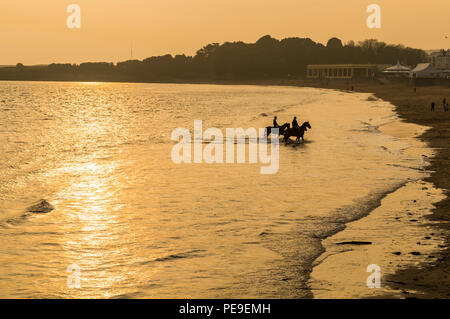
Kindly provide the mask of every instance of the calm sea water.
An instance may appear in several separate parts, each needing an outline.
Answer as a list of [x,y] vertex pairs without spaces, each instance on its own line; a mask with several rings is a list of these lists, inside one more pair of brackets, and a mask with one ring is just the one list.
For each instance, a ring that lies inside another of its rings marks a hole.
[[[323,251],[319,240],[341,229],[344,223],[367,214],[378,205],[383,195],[420,176],[421,159],[405,151],[412,145],[380,132],[379,125],[397,120],[390,105],[381,101],[368,101],[368,95],[304,88],[206,85],[0,82],[0,297],[68,298],[75,297],[183,298],[271,297],[290,298],[311,296],[306,284],[312,261]],[[270,125],[274,114],[278,115],[279,123],[290,122],[295,114],[301,123],[309,119],[312,127],[306,134],[306,142],[296,147],[280,145],[280,169],[276,175],[260,175],[260,164],[173,164],[170,154],[175,142],[170,139],[172,130],[178,127],[193,128],[194,119],[203,119],[203,127],[234,128],[263,127]],[[27,207],[44,198],[56,208],[48,214],[25,214]],[[80,289],[68,288],[67,283],[67,267],[74,264],[80,267]]]

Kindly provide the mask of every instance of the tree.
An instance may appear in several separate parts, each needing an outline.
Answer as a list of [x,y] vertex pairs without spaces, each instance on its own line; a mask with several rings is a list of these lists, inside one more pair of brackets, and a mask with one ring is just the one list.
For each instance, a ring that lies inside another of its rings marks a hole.
[[14,67],[0,69],[0,79],[5,80],[12,79],[63,80],[110,81],[149,81],[186,79],[199,80],[215,80],[226,79],[230,80],[274,78],[301,77],[305,76],[307,64],[362,63],[393,64],[399,60],[403,63],[412,66],[425,61],[427,56],[424,51],[400,45],[392,45],[372,39],[361,41],[357,43],[350,41],[344,46],[341,40],[334,37],[328,40],[325,46],[308,38],[291,37],[280,40],[273,38],[269,35],[265,35],[253,43],[236,42],[214,43],[209,44],[198,50],[194,56],[178,55],[174,57],[170,54],[150,57],[143,60],[132,60],[120,62],[116,64],[108,63],[84,63],[80,65],[62,64],[53,64],[36,68],[25,68],[20,62]]
[[342,49],[343,47],[342,41],[339,39],[335,37],[334,37],[330,39],[329,39],[326,46],[329,49],[335,50],[338,49]]

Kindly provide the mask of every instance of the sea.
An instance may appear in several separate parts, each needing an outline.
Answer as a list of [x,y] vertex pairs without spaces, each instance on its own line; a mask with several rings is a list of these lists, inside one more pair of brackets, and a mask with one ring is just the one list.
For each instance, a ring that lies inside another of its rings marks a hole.
[[[322,89],[274,86],[50,82],[5,82],[0,83],[0,297],[7,298],[312,298],[308,281],[314,262],[324,251],[321,241],[343,230],[347,223],[367,216],[380,205],[383,198],[410,182],[423,178],[426,158],[408,150],[416,145],[412,138],[399,138],[382,132],[380,126],[400,121],[392,105],[367,94]],[[305,133],[305,141],[279,144],[279,170],[274,174],[260,174],[261,163],[175,163],[170,155],[177,142],[171,138],[175,128],[185,128],[192,132],[195,120],[202,120],[204,130],[213,127],[225,132],[227,128],[263,128],[271,125],[276,114],[279,124],[290,123],[295,115],[299,124],[308,121],[312,128]],[[43,199],[55,209],[48,212],[30,212],[29,208]]]

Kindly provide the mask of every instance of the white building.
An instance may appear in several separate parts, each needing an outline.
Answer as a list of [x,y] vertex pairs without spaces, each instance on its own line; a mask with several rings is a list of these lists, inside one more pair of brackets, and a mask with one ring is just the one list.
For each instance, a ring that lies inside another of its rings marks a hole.
[[417,65],[415,69],[413,69],[410,73],[410,77],[413,78],[436,78],[440,77],[441,72],[436,69],[431,63],[421,63]]
[[439,70],[450,70],[450,50],[442,50],[439,52],[435,52],[431,53],[431,62],[436,69]]
[[314,79],[342,79],[365,78],[373,78],[378,71],[385,68],[385,66],[380,66],[376,64],[320,64],[316,65],[307,65],[307,78]]
[[408,77],[409,74],[411,70],[409,67],[401,65],[399,61],[398,60],[397,64],[387,68],[382,72],[387,76],[400,77]]

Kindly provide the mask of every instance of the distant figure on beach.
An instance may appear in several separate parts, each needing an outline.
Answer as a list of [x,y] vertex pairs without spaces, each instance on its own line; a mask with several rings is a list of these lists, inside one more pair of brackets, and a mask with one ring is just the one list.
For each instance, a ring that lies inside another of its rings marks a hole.
[[415,86],[414,88],[414,93],[418,92],[417,91],[417,88]]
[[277,116],[275,116],[273,120],[273,126],[274,128],[278,128],[279,126],[277,122]]
[[449,109],[448,103],[446,103],[444,107],[444,111],[447,112]]
[[297,129],[295,128],[299,128],[298,121],[297,123],[296,116],[294,116],[292,123],[292,128]]
[[443,106],[445,107],[447,101],[445,97],[443,99]]
[[432,102],[431,105],[431,112],[434,112],[435,108],[435,102]]

